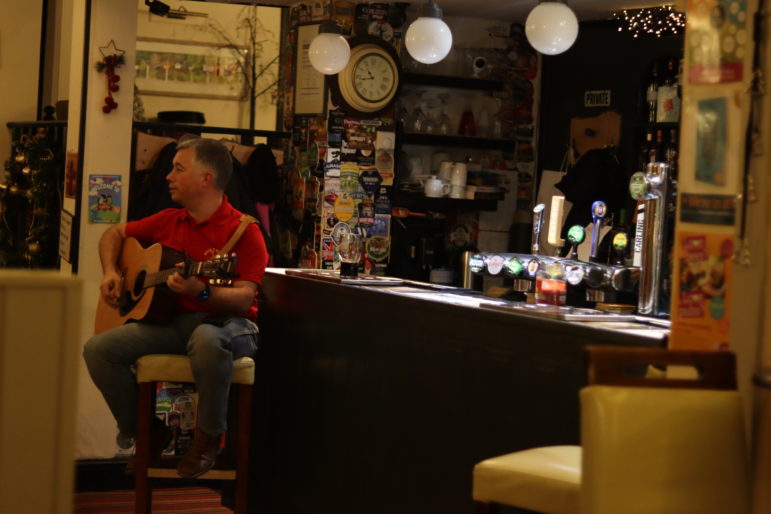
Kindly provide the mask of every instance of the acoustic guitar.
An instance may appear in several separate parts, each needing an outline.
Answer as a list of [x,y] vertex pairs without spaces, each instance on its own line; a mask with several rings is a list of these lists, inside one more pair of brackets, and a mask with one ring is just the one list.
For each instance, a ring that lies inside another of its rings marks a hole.
[[[235,254],[220,256],[201,262],[190,262],[179,252],[156,243],[146,249],[134,238],[125,238],[119,258],[119,268],[121,276],[119,307],[115,308],[105,303],[100,294],[96,315],[94,332],[98,334],[132,320],[140,320],[152,323],[162,323],[169,320],[175,311],[176,301],[176,294],[165,285],[168,277],[177,272],[186,277],[195,276],[213,279],[213,283],[221,285],[232,283],[232,279],[238,276],[235,272],[237,260]],[[175,265],[180,262],[185,263],[180,267]]]

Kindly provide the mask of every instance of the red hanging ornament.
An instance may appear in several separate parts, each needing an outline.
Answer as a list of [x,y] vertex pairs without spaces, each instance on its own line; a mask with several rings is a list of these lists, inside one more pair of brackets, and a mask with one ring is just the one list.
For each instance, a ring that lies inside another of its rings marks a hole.
[[103,47],[98,47],[103,56],[103,60],[96,64],[97,70],[101,72],[104,71],[107,78],[107,97],[101,111],[108,113],[117,108],[118,104],[114,99],[112,93],[118,92],[120,88],[118,84],[120,77],[115,70],[120,66],[126,63],[124,57],[125,52],[115,46],[114,40],[111,40],[107,46]]

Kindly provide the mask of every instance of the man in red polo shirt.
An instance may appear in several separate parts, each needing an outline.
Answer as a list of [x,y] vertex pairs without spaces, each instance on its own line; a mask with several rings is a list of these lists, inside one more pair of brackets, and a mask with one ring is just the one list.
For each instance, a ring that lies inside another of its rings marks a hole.
[[[167,353],[189,355],[199,395],[198,425],[193,443],[179,464],[177,473],[186,478],[197,477],[212,467],[226,427],[227,401],[234,359],[255,354],[258,340],[256,292],[269,258],[259,227],[251,223],[232,249],[237,255],[237,278],[231,286],[218,286],[196,277],[185,277],[176,272],[167,279],[166,286],[178,295],[175,314],[167,324],[129,323],[93,336],[85,344],[84,357],[92,379],[103,395],[118,424],[118,445],[129,448],[137,431],[137,386],[131,367],[138,358],[147,354]],[[180,143],[167,179],[172,199],[183,207],[179,209],[167,209],[141,220],[113,226],[105,231],[99,242],[99,252],[104,274],[100,287],[102,301],[115,308],[119,307],[120,279],[118,261],[124,239],[131,236],[145,245],[157,243],[186,254],[193,261],[203,261],[214,257],[240,225],[242,214],[231,206],[223,192],[232,172],[232,160],[227,148],[221,143],[210,139],[194,138]],[[150,451],[158,455],[170,443],[171,433],[161,420],[155,420],[151,430]]]

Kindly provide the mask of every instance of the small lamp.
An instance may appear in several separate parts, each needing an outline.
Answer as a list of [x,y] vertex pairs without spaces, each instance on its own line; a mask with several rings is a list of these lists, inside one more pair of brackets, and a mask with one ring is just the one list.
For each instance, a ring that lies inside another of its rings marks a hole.
[[320,24],[319,33],[314,38],[308,48],[308,55],[310,62],[314,69],[325,75],[331,75],[336,74],[343,70],[347,64],[350,57],[350,47],[347,41],[341,34],[341,29],[334,20],[325,20]]
[[452,34],[448,26],[442,19],[442,11],[432,0],[428,0],[421,10],[421,15],[418,19],[411,23],[406,32],[405,43],[407,50],[412,58],[419,62],[426,64],[434,64],[445,58],[452,48]]
[[576,40],[578,32],[578,22],[574,13],[567,5],[565,0],[549,0],[540,2],[528,15],[525,26],[526,37],[531,45],[542,54],[553,55],[559,54],[569,49]]

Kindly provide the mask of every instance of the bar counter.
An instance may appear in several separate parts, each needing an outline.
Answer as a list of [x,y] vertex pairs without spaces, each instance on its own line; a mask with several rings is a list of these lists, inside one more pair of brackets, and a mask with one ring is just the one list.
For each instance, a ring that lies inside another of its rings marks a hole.
[[272,269],[265,274],[260,312],[261,344],[257,365],[250,501],[252,512],[283,514],[428,514],[471,514],[471,471],[474,464],[484,458],[540,445],[575,444],[579,443],[579,390],[584,382],[584,346],[591,344],[642,346],[664,346],[666,331],[629,328],[618,330],[589,323],[549,319],[501,309],[501,305],[478,306],[490,300],[474,294],[417,284],[358,286],[299,276]]

